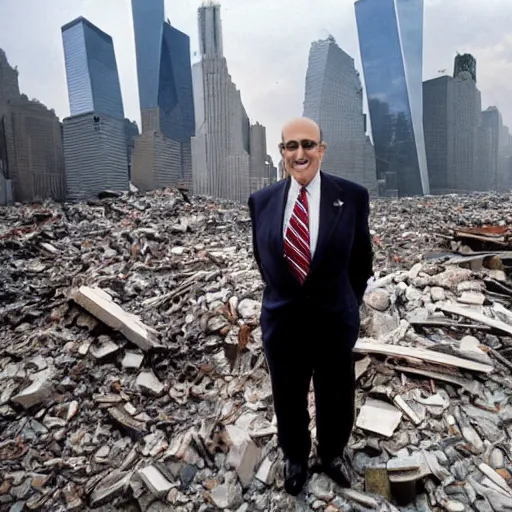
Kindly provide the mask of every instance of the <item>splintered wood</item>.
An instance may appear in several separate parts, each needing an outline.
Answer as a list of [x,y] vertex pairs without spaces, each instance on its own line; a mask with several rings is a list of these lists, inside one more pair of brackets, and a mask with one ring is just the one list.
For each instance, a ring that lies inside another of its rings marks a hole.
[[118,305],[114,303],[110,295],[100,288],[96,287],[81,286],[78,290],[72,293],[73,300],[93,316],[111,328],[120,332],[130,341],[145,351],[158,346],[156,331],[143,323],[138,316],[125,311]]
[[418,348],[367,342],[358,340],[354,348],[354,352],[365,354],[379,354],[401,359],[413,359],[419,361],[424,361],[441,365],[455,367],[463,369],[487,374],[493,372],[493,366],[476,362],[435,351]]

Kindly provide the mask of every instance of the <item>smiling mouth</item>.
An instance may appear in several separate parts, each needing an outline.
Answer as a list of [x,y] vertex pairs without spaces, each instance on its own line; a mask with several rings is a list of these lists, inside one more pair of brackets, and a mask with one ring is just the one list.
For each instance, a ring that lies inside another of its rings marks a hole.
[[294,162],[294,169],[298,170],[302,170],[306,169],[309,165],[309,160],[307,159],[299,159]]

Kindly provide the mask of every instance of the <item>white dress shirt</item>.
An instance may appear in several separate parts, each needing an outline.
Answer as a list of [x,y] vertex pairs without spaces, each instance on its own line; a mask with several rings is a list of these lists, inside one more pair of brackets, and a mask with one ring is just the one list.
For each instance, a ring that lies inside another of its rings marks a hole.
[[[318,237],[320,210],[321,182],[321,176],[319,170],[314,178],[306,187],[308,206],[309,223],[310,245],[311,258],[313,258],[317,245]],[[283,227],[283,238],[284,238],[288,224],[292,214],[294,206],[302,186],[291,176],[291,182],[288,193],[284,216]]]

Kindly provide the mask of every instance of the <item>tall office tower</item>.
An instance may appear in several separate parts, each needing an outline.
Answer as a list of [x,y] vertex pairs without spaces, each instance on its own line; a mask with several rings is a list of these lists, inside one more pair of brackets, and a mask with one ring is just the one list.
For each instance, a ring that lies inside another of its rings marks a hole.
[[512,143],[510,131],[507,126],[502,126],[500,143],[499,162],[499,167],[498,190],[501,191],[508,192],[512,190],[512,177],[510,164],[512,155]]
[[5,53],[0,47],[0,205],[4,205],[12,203],[13,199],[13,192],[12,175],[9,168],[9,161],[8,154],[13,152],[14,148],[8,147],[8,143],[12,143],[7,137],[7,111],[8,101],[20,98],[20,93],[18,79],[18,71],[9,64]]
[[11,99],[16,99],[20,97],[20,92],[18,80],[18,76],[19,74],[16,68],[11,67],[9,63],[5,52],[0,47],[0,105],[4,104]]
[[63,120],[63,134],[67,187],[67,199],[72,200],[79,200],[96,195],[105,189],[118,190],[125,190],[129,189],[127,150],[123,104],[116,60],[112,38],[82,16],[62,27],[62,33],[70,109],[71,116]]
[[266,128],[259,123],[250,126],[250,167],[249,171],[250,193],[258,190],[275,182],[277,177],[276,171],[271,158],[267,153]]
[[[251,126],[240,95],[229,74],[226,60],[222,53],[222,34],[220,14],[220,5],[209,2],[198,9],[199,39],[201,43],[201,61],[193,65],[194,98],[196,121],[196,133],[192,141],[194,193],[244,202],[247,200],[250,191],[251,143]],[[255,143],[254,161],[261,161],[261,145]],[[254,128],[253,139],[257,139],[256,133],[261,128]]]
[[163,187],[180,185],[192,187],[192,169],[191,138],[195,133],[192,79],[189,36],[172,27],[169,22],[164,21],[164,0],[132,0],[132,5],[142,126],[141,135],[135,139],[132,161],[132,182],[143,191]]
[[112,38],[82,16],[61,27],[64,50],[67,81],[71,116],[79,115],[90,112],[118,119],[124,119],[124,111],[117,65]]
[[476,65],[476,60],[474,56],[470,54],[462,54],[464,55],[457,54],[454,61],[454,70],[453,77],[456,78],[463,72],[467,72],[476,84],[477,80]]
[[506,191],[512,188],[511,178],[508,171],[509,171],[508,163],[511,152],[509,130],[503,124],[502,116],[500,112],[494,105],[482,112],[482,125],[487,134],[486,140],[487,146],[483,148],[483,153],[488,156],[489,170],[486,177],[486,181],[488,185],[487,189],[491,190]]
[[481,95],[472,76],[468,71],[460,70],[457,77],[443,76],[427,81],[423,85],[424,117],[424,128],[431,194],[441,194],[474,191],[480,190],[482,169],[479,164],[479,142],[481,130]]
[[13,180],[14,200],[21,202],[32,202],[52,198],[56,200],[64,200],[66,187],[61,124],[54,112],[36,100],[29,100],[24,94],[18,100],[11,100],[8,109],[7,132],[7,139],[11,139],[14,150],[8,157],[9,165]]
[[422,72],[423,56],[423,0],[357,0],[355,6],[360,48],[375,152],[379,185],[387,195],[408,196],[429,194],[429,184],[423,128]]
[[313,42],[311,46],[305,84],[304,115],[314,120],[320,125],[327,148],[322,164],[322,170],[354,181],[367,187],[372,196],[376,196],[378,191],[375,159],[371,143],[367,138],[365,132],[365,118],[363,112],[363,92],[359,75],[355,68],[354,60],[337,45],[333,37],[329,35],[327,39]]
[[20,94],[17,70],[9,65],[4,51],[0,50],[0,204],[8,204],[13,201],[28,202],[43,200],[49,198],[60,200],[64,198],[65,186],[64,166],[60,123],[53,110],[49,110],[37,100],[29,100],[27,96]]

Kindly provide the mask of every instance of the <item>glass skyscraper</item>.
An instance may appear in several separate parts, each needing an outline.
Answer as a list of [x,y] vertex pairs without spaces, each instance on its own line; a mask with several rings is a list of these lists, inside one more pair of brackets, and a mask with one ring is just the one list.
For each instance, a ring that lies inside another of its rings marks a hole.
[[190,37],[165,22],[164,0],[132,0],[132,8],[135,38],[140,107],[142,114],[142,131],[149,129],[156,129],[171,139],[184,143],[190,143],[190,139],[194,134],[195,130],[191,64],[190,59]]
[[189,36],[173,27],[165,20],[164,0],[132,0],[132,6],[142,127],[142,133],[135,141],[132,164],[133,183],[138,187],[145,190],[161,187],[179,185],[192,187],[192,163],[191,140],[195,133],[195,121]]
[[82,16],[61,27],[62,33],[71,116],[92,112],[107,115],[113,118],[124,119],[124,111],[118,71],[112,38]]
[[375,147],[377,171],[382,193],[386,195],[408,196],[429,194],[429,185],[423,126],[422,72],[423,60],[423,0],[358,0],[355,4],[359,40],[373,139]]

